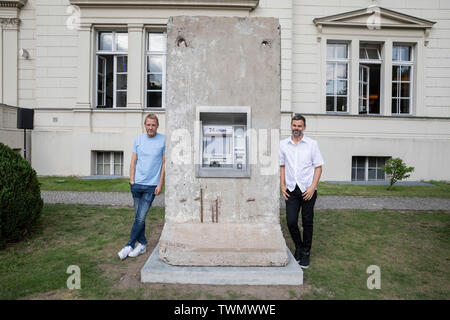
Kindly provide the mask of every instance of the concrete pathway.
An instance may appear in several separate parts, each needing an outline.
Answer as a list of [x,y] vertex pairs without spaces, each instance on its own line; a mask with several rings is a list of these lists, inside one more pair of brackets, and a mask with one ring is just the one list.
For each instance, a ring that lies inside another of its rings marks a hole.
[[[409,198],[405,197],[389,198],[371,197],[349,196],[319,196],[315,208],[320,209],[366,209],[379,210],[383,209],[396,210],[450,210],[450,199],[446,198]],[[41,195],[45,203],[54,204],[54,203],[77,204],[100,205],[127,206],[132,206],[133,204],[131,193],[125,192],[82,192],[60,191],[41,191]],[[164,194],[156,196],[152,206],[164,207]],[[285,210],[285,203],[284,199],[280,199],[280,208]]]

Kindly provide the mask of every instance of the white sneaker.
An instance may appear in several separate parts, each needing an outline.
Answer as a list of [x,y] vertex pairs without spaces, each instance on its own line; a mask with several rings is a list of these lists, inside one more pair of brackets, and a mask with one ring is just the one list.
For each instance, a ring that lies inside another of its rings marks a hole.
[[137,256],[142,254],[146,252],[146,246],[139,243],[138,243],[136,247],[127,255],[130,257],[137,257]]
[[118,252],[118,256],[119,256],[121,260],[124,260],[133,249],[131,246],[127,246],[125,247]]

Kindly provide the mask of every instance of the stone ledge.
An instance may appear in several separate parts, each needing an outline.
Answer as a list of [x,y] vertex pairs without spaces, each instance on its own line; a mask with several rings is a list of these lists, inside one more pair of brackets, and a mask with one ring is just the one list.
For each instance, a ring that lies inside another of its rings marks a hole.
[[251,11],[255,9],[259,4],[259,0],[196,0],[192,1],[182,0],[70,0],[70,4],[82,7],[132,7],[165,8],[214,8],[237,9],[243,9]]
[[208,267],[186,266],[174,266],[164,263],[159,257],[159,242],[141,270],[141,282],[146,283],[168,283],[191,284],[228,285],[303,285],[303,272],[301,268],[294,258],[290,251],[286,246],[286,250],[289,257],[289,263],[283,267]]

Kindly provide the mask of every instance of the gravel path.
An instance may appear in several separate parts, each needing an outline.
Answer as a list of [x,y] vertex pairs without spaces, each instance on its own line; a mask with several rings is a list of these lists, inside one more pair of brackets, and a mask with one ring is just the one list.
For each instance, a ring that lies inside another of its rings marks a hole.
[[[351,196],[319,196],[316,203],[315,208],[320,209],[368,209],[379,210],[383,209],[396,210],[450,210],[450,199],[444,198],[386,198]],[[80,192],[58,191],[41,191],[41,195],[45,203],[54,204],[54,203],[77,204],[100,205],[129,206],[133,205],[131,193],[123,192]],[[160,207],[164,207],[164,194],[155,197],[153,206]],[[285,206],[284,199],[280,199],[280,208],[284,210]]]

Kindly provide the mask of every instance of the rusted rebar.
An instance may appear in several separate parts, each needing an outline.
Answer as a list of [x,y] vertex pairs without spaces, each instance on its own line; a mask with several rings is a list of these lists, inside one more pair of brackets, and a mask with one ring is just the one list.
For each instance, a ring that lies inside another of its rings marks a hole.
[[218,197],[215,201],[216,209],[216,213],[215,211],[216,215],[215,222],[218,223]]
[[203,191],[201,187],[200,189],[200,220],[202,224],[203,222]]

